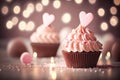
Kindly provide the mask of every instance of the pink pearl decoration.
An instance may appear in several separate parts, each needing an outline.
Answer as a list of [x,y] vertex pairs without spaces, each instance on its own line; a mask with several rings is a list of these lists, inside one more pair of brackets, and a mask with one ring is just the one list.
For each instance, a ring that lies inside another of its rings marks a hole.
[[20,60],[23,64],[27,64],[26,65],[31,63],[32,61],[32,55],[30,53],[26,52],[22,53],[22,54],[20,58]]

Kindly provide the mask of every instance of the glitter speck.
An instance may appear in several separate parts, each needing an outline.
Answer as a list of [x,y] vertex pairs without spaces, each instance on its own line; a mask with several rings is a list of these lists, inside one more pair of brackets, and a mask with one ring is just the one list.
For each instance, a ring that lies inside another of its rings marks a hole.
[[98,70],[93,71],[96,73],[97,71]]
[[102,71],[102,74],[104,74],[104,71]]
[[90,72],[92,72],[92,69],[90,69]]
[[101,72],[101,69],[98,70]]
[[84,69],[85,72],[87,72],[87,69]]

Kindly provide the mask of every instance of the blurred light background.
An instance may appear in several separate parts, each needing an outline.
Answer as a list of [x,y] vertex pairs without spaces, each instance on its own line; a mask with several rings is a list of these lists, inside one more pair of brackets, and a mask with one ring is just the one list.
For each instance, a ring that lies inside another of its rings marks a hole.
[[53,24],[55,28],[58,32],[65,27],[76,28],[79,24],[79,17],[78,19],[79,12],[83,10],[87,12],[92,12],[94,15],[94,19],[90,25],[88,27],[93,30],[96,34],[103,35],[106,33],[111,33],[116,37],[120,37],[120,0],[0,0],[0,39],[9,39],[15,37],[19,37],[17,36],[29,38],[33,31],[35,31],[37,27],[41,25],[42,23],[42,14],[45,12],[47,12],[56,16],[55,20],[53,23]]

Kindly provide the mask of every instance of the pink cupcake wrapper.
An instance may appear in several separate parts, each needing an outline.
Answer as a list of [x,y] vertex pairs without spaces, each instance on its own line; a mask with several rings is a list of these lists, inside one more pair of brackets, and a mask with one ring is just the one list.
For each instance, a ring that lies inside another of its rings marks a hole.
[[40,57],[55,57],[59,46],[59,44],[46,44],[42,43],[44,44],[38,43],[31,43],[31,47],[32,45],[33,52],[37,52],[39,58]]

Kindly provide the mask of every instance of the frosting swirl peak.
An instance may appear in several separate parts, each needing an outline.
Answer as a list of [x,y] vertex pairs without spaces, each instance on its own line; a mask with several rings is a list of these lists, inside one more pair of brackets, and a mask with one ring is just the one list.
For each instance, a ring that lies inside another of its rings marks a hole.
[[69,32],[69,34],[64,41],[63,46],[63,50],[70,52],[71,51],[75,52],[79,51],[77,52],[82,52],[83,51],[88,52],[93,51],[91,52],[98,51],[101,49],[102,49],[102,44],[98,41],[97,41],[96,37],[95,37],[93,32],[87,28],[80,25],[75,29],[74,28],[70,34]]
[[41,26],[37,28],[36,32],[33,33],[30,38],[31,42],[40,43],[59,43],[59,35],[58,35],[56,31],[55,33],[55,30],[53,26],[51,25],[47,26],[47,28],[44,24],[42,25]]

